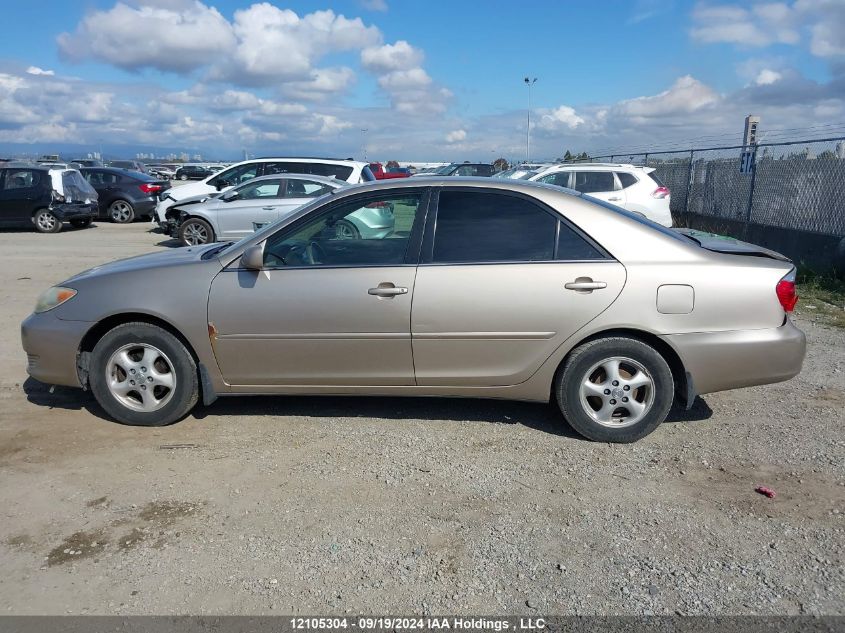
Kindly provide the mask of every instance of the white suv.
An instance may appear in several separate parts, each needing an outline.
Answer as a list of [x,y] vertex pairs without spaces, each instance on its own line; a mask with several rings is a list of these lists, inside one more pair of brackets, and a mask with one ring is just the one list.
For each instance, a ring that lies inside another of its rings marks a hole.
[[167,192],[157,205],[155,219],[168,233],[177,217],[167,213],[171,206],[185,198],[223,191],[259,176],[287,173],[308,174],[336,178],[352,184],[376,180],[367,163],[350,160],[345,160],[314,158],[261,158],[243,161],[210,176],[200,181],[168,189]]
[[527,180],[566,187],[629,210],[643,214],[649,219],[664,226],[671,227],[672,223],[670,208],[670,191],[656,176],[654,168],[624,164],[587,163],[583,164],[558,164],[539,171]]

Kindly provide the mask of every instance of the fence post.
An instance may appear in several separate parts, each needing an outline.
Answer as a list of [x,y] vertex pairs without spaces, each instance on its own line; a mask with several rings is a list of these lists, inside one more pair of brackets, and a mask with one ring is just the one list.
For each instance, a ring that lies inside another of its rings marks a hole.
[[[691,148],[690,153],[688,175],[688,182],[686,196],[685,198],[684,215],[688,217],[689,209],[689,201],[692,191],[694,180],[694,150]],[[685,222],[688,218],[684,218]]]
[[743,229],[743,239],[748,240],[749,225],[752,219],[753,201],[756,177],[756,161],[757,145],[752,145],[751,174],[751,180],[744,226]]
[[644,156],[644,165],[647,166],[648,166],[648,158],[649,154],[647,153],[645,153]]

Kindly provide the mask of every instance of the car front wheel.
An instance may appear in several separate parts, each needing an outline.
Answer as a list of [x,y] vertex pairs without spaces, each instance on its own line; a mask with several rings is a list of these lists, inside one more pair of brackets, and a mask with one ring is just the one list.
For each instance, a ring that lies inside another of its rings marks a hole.
[[132,322],[115,327],[97,343],[92,353],[89,378],[91,389],[100,406],[114,419],[125,424],[144,426],[163,426],[181,419],[194,407],[198,399],[199,389],[196,363],[184,344],[174,335],[158,326],[141,322]]
[[194,246],[206,244],[215,241],[214,231],[208,222],[199,218],[189,218],[183,222],[179,228],[179,239],[182,244],[186,246]]
[[34,216],[34,224],[37,231],[44,233],[56,233],[61,231],[62,223],[56,215],[47,209],[39,209]]
[[609,337],[590,341],[575,349],[556,378],[554,389],[557,401],[566,420],[579,434],[596,441],[626,443],[638,440],[655,430],[665,419],[672,405],[674,389],[673,377],[668,364],[658,351],[640,340],[624,337]]
[[112,221],[116,223],[131,223],[134,219],[135,216],[134,209],[130,203],[124,200],[116,200],[109,206],[109,216]]

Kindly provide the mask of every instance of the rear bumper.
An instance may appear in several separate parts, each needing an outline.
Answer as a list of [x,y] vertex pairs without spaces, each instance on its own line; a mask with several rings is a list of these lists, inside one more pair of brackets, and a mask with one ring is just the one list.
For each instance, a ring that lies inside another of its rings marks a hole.
[[796,376],[801,371],[806,349],[805,334],[788,320],[782,327],[769,329],[665,335],[661,337],[677,351],[687,371],[692,377],[696,395],[737,388],[781,382]]
[[68,321],[57,318],[51,311],[37,314],[33,313],[23,321],[21,328],[22,346],[27,355],[27,373],[35,379],[45,383],[65,386],[80,387],[77,369],[77,355],[82,339],[93,323],[82,321]]
[[91,218],[98,216],[98,206],[96,202],[86,204],[58,203],[52,205],[50,209],[59,220],[65,220]]

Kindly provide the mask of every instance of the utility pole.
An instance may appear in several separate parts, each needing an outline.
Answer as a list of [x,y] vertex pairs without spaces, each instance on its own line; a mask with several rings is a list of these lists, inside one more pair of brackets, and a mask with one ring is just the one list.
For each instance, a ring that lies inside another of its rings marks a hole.
[[530,124],[531,102],[531,88],[537,80],[536,76],[533,80],[526,76],[524,82],[528,88],[528,98],[527,121],[526,155],[526,162],[530,162]]

